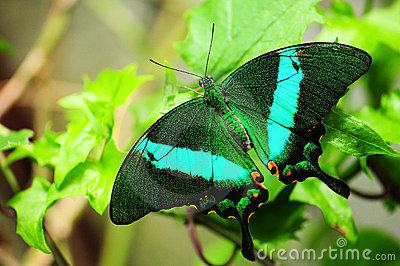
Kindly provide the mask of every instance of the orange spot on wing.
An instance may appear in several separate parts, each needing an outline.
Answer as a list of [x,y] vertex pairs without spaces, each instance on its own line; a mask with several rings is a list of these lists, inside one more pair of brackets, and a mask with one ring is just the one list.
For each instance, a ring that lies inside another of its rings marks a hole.
[[290,176],[291,175],[291,171],[288,171],[287,174],[287,176]]
[[253,212],[249,214],[251,215],[248,216],[248,222],[249,224],[250,217],[255,213]]
[[267,189],[263,184],[258,182],[257,179],[258,178],[262,175],[261,174],[257,172],[252,172],[251,175],[254,181],[260,186],[265,189]]
[[232,219],[236,219],[236,217],[234,216],[228,216],[228,218]]
[[259,208],[265,203],[263,202],[259,204],[258,207]]
[[208,212],[208,214],[212,213],[216,213],[216,211],[212,210]]
[[321,155],[319,155],[318,160],[318,164],[321,157]]
[[251,174],[252,178],[256,181],[257,178],[261,176],[260,173],[256,172],[252,172]]
[[276,175],[279,181],[280,176],[279,175],[279,170],[276,164],[274,163],[276,162],[270,161],[269,161],[267,166],[270,171],[272,171],[275,167],[275,174],[273,175]]
[[260,195],[257,193],[253,193],[253,197],[258,197]]

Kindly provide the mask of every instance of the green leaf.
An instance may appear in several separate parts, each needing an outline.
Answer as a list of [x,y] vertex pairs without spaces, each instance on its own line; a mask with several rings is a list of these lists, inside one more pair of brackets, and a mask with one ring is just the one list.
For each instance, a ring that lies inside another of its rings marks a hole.
[[303,216],[305,211],[305,207],[303,203],[291,201],[288,199],[291,188],[286,187],[277,197],[275,200],[264,205],[257,212],[250,220],[251,231],[254,238],[256,240],[263,244],[267,243],[274,243],[274,244],[291,239],[298,239],[295,235],[296,232],[301,229],[303,224],[306,220]]
[[8,203],[10,207],[14,208],[17,214],[17,232],[24,240],[29,245],[46,253],[50,253],[50,250],[47,245],[45,240],[43,228],[43,218],[48,208],[47,199],[47,192],[50,186],[49,182],[39,177],[35,177],[30,188],[20,192],[13,197]]
[[359,112],[355,116],[369,124],[372,127],[382,136],[382,138],[389,142],[400,144],[400,134],[397,133],[400,132],[400,120],[398,121],[385,115],[381,110],[377,110],[372,108],[373,107],[366,106]]
[[44,166],[48,166],[54,168],[60,148],[60,144],[56,142],[61,133],[52,132],[49,127],[47,127],[44,135],[32,143],[27,145],[18,146],[12,153],[7,156],[7,163],[10,164],[18,160],[29,157],[35,160],[39,165]]
[[341,42],[353,45],[370,53],[373,59],[373,63],[364,80],[368,81],[368,91],[370,95],[370,101],[373,107],[378,107],[381,94],[395,88],[400,68],[400,1],[392,1],[392,4],[383,8],[376,8],[360,17],[355,16],[353,11],[347,11],[343,12],[344,9],[353,9],[348,2],[332,1],[332,6],[330,10],[326,12],[326,23],[315,40],[322,41],[331,40],[338,36]]
[[[339,265],[343,265],[344,260],[353,266],[379,265],[394,266],[398,265],[398,257],[400,253],[400,248],[399,241],[380,229],[367,228],[360,231],[359,239],[357,243],[347,243],[343,241],[339,242],[337,238],[330,246],[334,249],[339,250],[335,253],[338,259],[333,259],[325,255],[322,265],[330,266]],[[341,253],[343,259],[339,259]],[[357,252],[359,256],[357,260]]]
[[365,121],[379,133],[386,141],[394,143],[400,145],[400,134],[397,133],[400,132],[400,91],[395,91],[390,94],[386,95],[382,95],[381,102],[381,107],[377,110],[367,106],[363,108],[360,112],[356,114],[357,117]]
[[302,202],[319,207],[323,214],[326,222],[331,227],[336,229],[353,242],[357,240],[357,233],[351,210],[347,203],[346,199],[338,195],[332,191],[322,182],[315,178],[310,178],[303,182],[297,183],[290,196],[289,200]]
[[81,163],[71,171],[69,172],[61,186],[52,185],[49,190],[48,202],[52,203],[64,197],[77,196],[83,196],[87,197],[91,206],[101,215],[109,204],[111,191],[116,175],[125,155],[124,153],[119,152],[112,137],[106,144],[104,150],[101,160],[98,162],[87,162]]
[[93,179],[88,189],[88,194],[90,205],[101,215],[110,202],[111,192],[115,178],[116,178],[118,171],[126,155],[125,153],[119,151],[116,145],[114,140],[111,138],[106,144],[100,162],[100,172],[98,176]]
[[[390,47],[395,51],[400,52],[400,15],[400,1],[394,1],[392,5],[384,8],[377,8],[359,18],[355,16],[350,4],[340,1],[332,1],[332,9],[326,13],[327,22],[323,29],[318,36],[316,40],[331,40],[338,36],[341,41],[345,43],[351,43],[367,51],[375,50],[379,43],[383,43]],[[374,34],[369,33],[374,32]]]
[[217,82],[226,74],[251,59],[270,50],[292,44],[301,42],[302,35],[307,29],[310,23],[322,23],[322,17],[318,15],[314,6],[320,0],[306,0],[302,1],[296,0],[277,1],[271,0],[255,0],[250,3],[240,0],[208,0],[187,12],[185,17],[188,22],[189,33],[185,41],[177,43],[175,47],[192,72],[203,75],[210,41],[212,24],[215,23],[214,40],[207,72],[212,75]]
[[373,176],[371,174],[367,165],[367,156],[363,156],[365,157],[360,157],[359,160],[360,166],[363,171],[367,176],[370,180],[374,180]]
[[101,145],[102,141],[110,137],[114,123],[114,112],[117,107],[125,103],[128,97],[144,82],[151,78],[148,76],[136,76],[136,66],[130,65],[118,71],[108,70],[103,71],[94,82],[89,81],[86,77],[85,82],[86,87],[84,91],[70,95],[60,100],[60,105],[69,110],[73,111],[72,121],[67,125],[67,132],[58,138],[61,147],[55,170],[55,182],[56,186],[60,186],[69,172],[79,164],[85,161],[93,148]]
[[370,100],[372,107],[377,108],[379,107],[381,100],[381,95],[390,91],[397,88],[398,84],[396,82],[398,79],[400,71],[400,53],[395,51],[383,43],[379,43],[375,50],[371,54],[373,59],[373,63],[370,68],[367,74],[365,75],[369,90],[368,91],[370,95]]
[[113,109],[125,103],[129,96],[143,83],[147,81],[152,79],[152,76],[147,75],[137,76],[136,73],[136,65],[132,64],[120,70],[105,70],[100,73],[95,82],[91,82],[88,77],[84,78],[86,88],[85,93],[88,99],[92,102],[105,102],[110,104]]
[[325,118],[323,122],[327,131],[326,135],[321,139],[325,142],[331,144],[344,153],[350,155],[359,157],[376,154],[384,154],[392,156],[400,156],[400,153],[395,150],[386,143],[372,128],[362,121],[348,114],[346,114],[337,110],[332,110]]
[[8,130],[8,129],[1,125],[0,140],[0,151],[5,150],[13,149],[14,148],[21,145],[25,145],[29,143],[29,138],[33,136],[33,131],[32,131],[28,129],[24,129],[17,131]]

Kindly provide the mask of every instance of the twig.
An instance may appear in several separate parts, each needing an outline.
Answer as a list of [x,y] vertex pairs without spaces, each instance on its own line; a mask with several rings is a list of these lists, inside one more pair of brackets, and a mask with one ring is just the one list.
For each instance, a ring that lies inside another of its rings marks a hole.
[[[225,229],[220,226],[219,226],[212,221],[206,218],[206,216],[202,215],[195,215],[194,218],[194,222],[197,224],[202,225],[208,229],[225,238],[232,242],[238,246],[241,247],[242,245],[241,241],[231,236]],[[158,214],[160,214],[168,216],[172,218],[183,220],[187,225],[188,222],[188,218],[186,215],[178,214],[168,211],[159,211]],[[275,261],[268,257],[264,258],[266,259],[261,259],[256,256],[255,256],[257,261],[262,265],[269,266],[276,266],[277,264]],[[254,249],[255,253],[259,250]]]
[[51,251],[58,266],[68,266],[70,265],[65,258],[52,238],[46,229],[47,228],[43,225],[45,236],[46,241]]
[[380,181],[383,186],[385,191],[388,194],[385,196],[389,196],[394,200],[399,203],[400,203],[400,193],[398,185],[394,182],[389,174],[388,175],[387,169],[382,168],[382,163],[379,158],[383,156],[384,155],[375,155],[371,156],[368,156],[367,161],[368,166],[370,166],[372,170]]
[[49,16],[46,21],[36,42],[14,74],[1,91],[0,96],[0,118],[4,115],[23,94],[24,91],[31,80],[35,78],[48,61],[51,53],[52,53],[59,42],[68,24],[69,18],[69,12],[74,5],[79,0],[56,0],[53,5]]
[[[194,221],[198,224],[200,224],[206,227],[210,230],[229,240],[234,243],[241,248],[242,244],[240,240],[234,238],[223,230],[218,226],[213,223],[208,219],[201,215],[196,215]],[[268,257],[264,258],[266,259],[261,259],[257,256],[255,256],[257,261],[262,265],[268,266],[277,265],[275,261]],[[254,252],[257,253],[258,249],[254,249]]]
[[[194,221],[196,214],[189,207],[187,210],[189,217],[188,222],[188,226],[189,232],[197,253],[203,262],[210,266],[216,265],[208,261],[205,257],[199,240],[195,231],[195,225]],[[236,242],[235,244],[235,248],[231,256],[226,263],[220,265],[229,265],[233,260],[236,254],[239,247],[239,246]]]
[[353,193],[358,196],[364,198],[373,200],[376,199],[380,199],[385,198],[388,194],[387,190],[384,190],[383,192],[376,194],[371,194],[363,192],[353,188],[351,188],[351,193]]
[[0,153],[0,168],[4,175],[6,179],[14,194],[18,193],[21,189],[16,178],[14,174],[8,165],[7,165],[5,157],[3,153],[1,151]]
[[16,216],[16,214],[14,210],[14,209],[7,207],[0,203],[0,212],[4,214],[5,216],[10,217],[12,218]]

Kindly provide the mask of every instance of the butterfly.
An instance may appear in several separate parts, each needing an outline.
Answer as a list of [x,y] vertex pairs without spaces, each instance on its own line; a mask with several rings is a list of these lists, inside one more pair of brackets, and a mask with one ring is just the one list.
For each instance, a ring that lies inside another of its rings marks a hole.
[[318,160],[322,153],[320,140],[325,131],[322,120],[345,93],[348,86],[354,82],[367,71],[371,63],[371,56],[363,50],[343,44],[323,42],[313,42],[286,47],[263,54],[249,61],[234,71],[218,86],[210,75],[200,76],[199,84],[204,90],[204,95],[188,101],[174,108],[155,122],[136,143],[126,157],[118,173],[113,187],[110,206],[110,217],[114,224],[129,224],[152,212],[187,205],[194,205],[203,215],[213,211],[223,218],[236,218],[241,225],[242,235],[242,255],[249,260],[255,261],[253,242],[249,229],[249,218],[269,197],[267,188],[263,186],[264,177],[247,152],[253,149],[272,174],[285,184],[302,181],[309,177],[317,177],[332,190],[345,198],[349,197],[350,189],[344,182],[327,174],[319,167]]

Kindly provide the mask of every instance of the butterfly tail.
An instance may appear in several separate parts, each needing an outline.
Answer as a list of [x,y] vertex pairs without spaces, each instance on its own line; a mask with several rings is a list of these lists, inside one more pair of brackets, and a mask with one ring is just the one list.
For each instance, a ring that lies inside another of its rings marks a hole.
[[254,246],[252,238],[250,233],[248,221],[242,221],[241,223],[240,221],[242,233],[242,246],[241,251],[243,256],[247,259],[251,261],[255,261],[254,248]]
[[345,198],[348,199],[350,194],[350,189],[348,185],[343,181],[337,178],[335,178],[329,175],[320,169],[319,168],[318,174],[316,177],[327,185],[331,190]]

